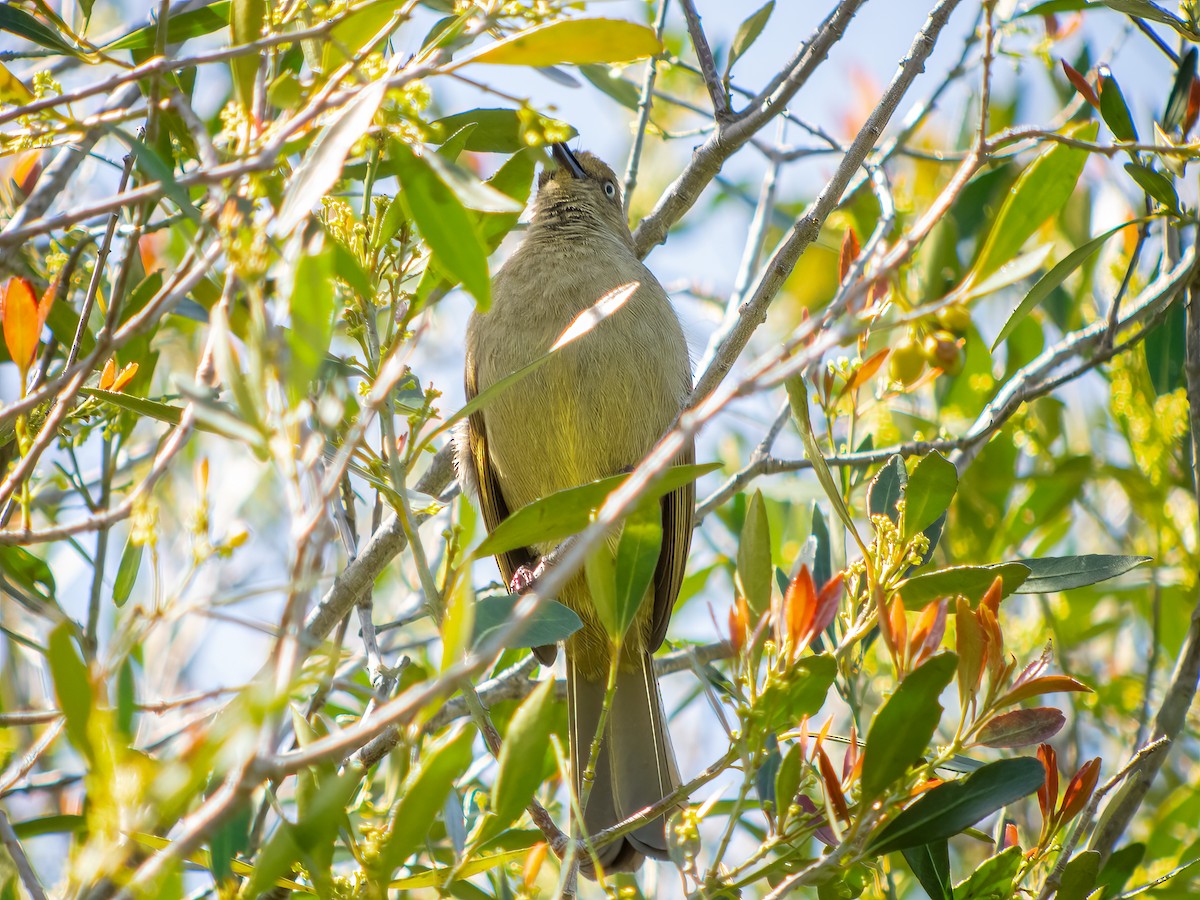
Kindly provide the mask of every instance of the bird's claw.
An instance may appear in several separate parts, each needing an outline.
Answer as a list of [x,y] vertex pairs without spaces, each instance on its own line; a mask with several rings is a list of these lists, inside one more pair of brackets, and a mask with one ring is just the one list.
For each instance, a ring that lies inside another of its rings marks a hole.
[[509,583],[510,592],[521,595],[531,589],[544,570],[544,561],[539,561],[535,566],[521,565],[516,569]]

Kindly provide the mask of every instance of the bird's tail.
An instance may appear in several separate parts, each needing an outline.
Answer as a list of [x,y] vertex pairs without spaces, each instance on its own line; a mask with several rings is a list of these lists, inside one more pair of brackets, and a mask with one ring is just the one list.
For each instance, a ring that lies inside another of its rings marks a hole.
[[[681,784],[666,724],[661,697],[650,654],[643,651],[635,668],[619,671],[616,689],[596,766],[596,776],[583,817],[588,835],[593,835],[660,801]],[[582,678],[571,657],[567,659],[567,681],[571,764],[577,796],[582,799],[584,790],[582,778],[602,710],[605,691],[605,682]],[[606,872],[637,870],[646,856],[657,859],[669,859],[665,820],[662,816],[598,850],[598,860]],[[581,860],[581,872],[594,878],[592,860]]]

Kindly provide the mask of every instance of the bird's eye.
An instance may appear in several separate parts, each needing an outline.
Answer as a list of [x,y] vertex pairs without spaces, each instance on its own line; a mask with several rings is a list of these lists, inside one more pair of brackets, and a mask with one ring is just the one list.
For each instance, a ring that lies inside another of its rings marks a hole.
[[616,187],[614,183],[610,181],[604,183],[605,194],[610,198],[615,198],[617,193]]

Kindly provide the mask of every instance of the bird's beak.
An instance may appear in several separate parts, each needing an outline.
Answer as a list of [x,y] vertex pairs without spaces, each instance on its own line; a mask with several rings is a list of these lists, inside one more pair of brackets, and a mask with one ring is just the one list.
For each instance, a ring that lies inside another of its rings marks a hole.
[[556,143],[551,145],[551,155],[557,164],[571,173],[573,177],[580,179],[587,178],[586,174],[578,160],[565,143]]

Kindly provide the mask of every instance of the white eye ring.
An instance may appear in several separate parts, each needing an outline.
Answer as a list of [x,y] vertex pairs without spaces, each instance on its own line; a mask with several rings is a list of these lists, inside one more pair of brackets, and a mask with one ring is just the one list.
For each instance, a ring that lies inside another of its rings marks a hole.
[[606,195],[610,198],[615,198],[617,192],[614,184],[610,181],[605,183],[604,188]]

